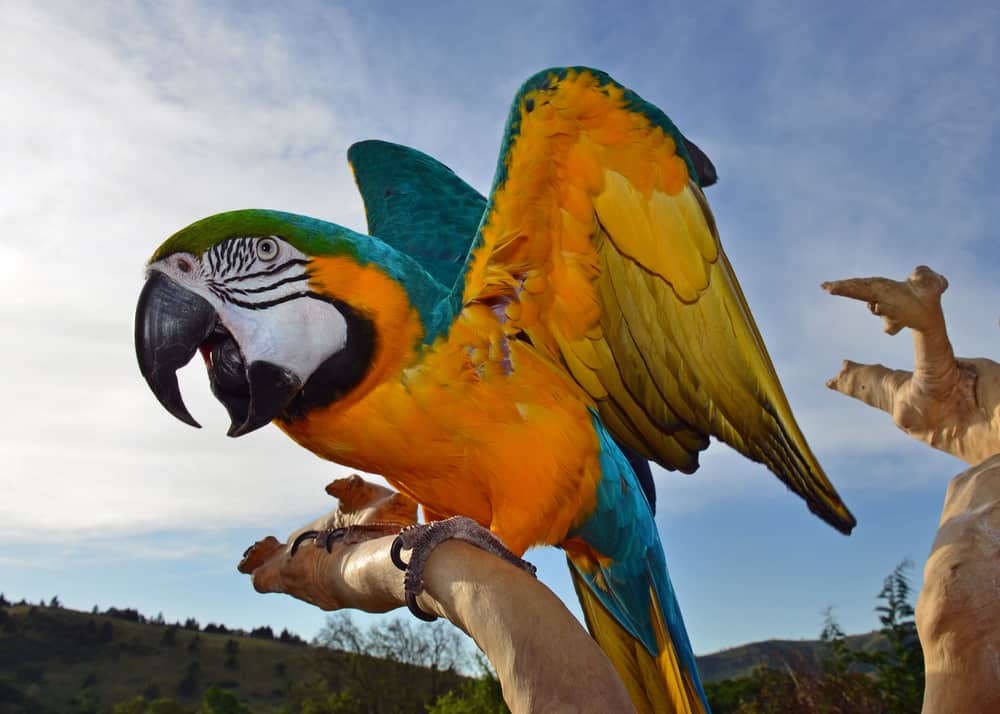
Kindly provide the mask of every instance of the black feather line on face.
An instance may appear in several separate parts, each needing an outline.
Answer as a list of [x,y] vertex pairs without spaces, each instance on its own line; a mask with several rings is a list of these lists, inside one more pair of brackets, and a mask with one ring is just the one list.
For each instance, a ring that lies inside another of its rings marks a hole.
[[309,261],[305,259],[293,258],[281,264],[268,269],[251,273],[231,277],[228,281],[233,282],[240,281],[260,277],[264,277],[277,274],[295,266],[301,265],[302,266],[308,265]]
[[275,299],[258,302],[251,302],[235,298],[228,293],[223,299],[231,304],[248,309],[257,310],[265,309],[294,300],[305,298],[315,299],[333,304],[339,307],[344,304],[337,301],[323,296],[311,291],[300,291],[300,292],[289,294]]
[[305,280],[310,277],[308,273],[302,273],[302,274],[282,279],[267,285],[254,288],[248,288],[244,289],[231,287],[227,289],[232,293],[237,293],[245,295],[257,294],[269,291],[284,285]]

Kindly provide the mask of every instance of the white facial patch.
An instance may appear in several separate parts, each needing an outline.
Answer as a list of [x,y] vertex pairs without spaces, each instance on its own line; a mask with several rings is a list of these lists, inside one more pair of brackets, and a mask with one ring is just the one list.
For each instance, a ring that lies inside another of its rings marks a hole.
[[215,308],[221,322],[234,338],[247,365],[257,361],[266,361],[289,370],[304,383],[323,362],[347,346],[347,320],[335,305],[319,296],[309,287],[306,269],[310,258],[276,236],[233,238],[214,246],[201,258],[188,253],[177,253],[151,265],[187,289],[201,296]]
[[307,297],[299,297],[261,309],[250,309],[230,304],[216,305],[222,324],[231,332],[239,347],[247,365],[257,361],[266,361],[289,370],[304,382],[328,358],[345,347],[347,343],[347,323],[342,314],[329,302]]

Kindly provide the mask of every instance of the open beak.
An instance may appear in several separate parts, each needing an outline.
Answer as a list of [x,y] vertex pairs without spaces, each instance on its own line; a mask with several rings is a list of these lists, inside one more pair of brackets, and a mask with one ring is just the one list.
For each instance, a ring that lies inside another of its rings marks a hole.
[[301,381],[286,369],[265,361],[254,361],[247,365],[239,345],[222,324],[215,309],[208,301],[157,270],[152,270],[139,297],[135,321],[135,345],[140,371],[161,404],[175,417],[191,426],[200,427],[188,411],[181,396],[176,372],[188,363],[200,349],[205,356],[212,391],[227,409],[232,423],[228,432],[229,436],[241,436],[265,425],[282,413],[301,388]]

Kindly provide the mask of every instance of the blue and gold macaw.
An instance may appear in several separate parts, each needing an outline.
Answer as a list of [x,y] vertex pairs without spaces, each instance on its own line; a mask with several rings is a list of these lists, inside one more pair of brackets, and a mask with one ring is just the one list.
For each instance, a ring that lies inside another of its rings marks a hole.
[[517,93],[506,128],[496,178],[488,201],[437,161],[410,148],[374,141],[354,145],[348,155],[367,209],[370,237],[317,219],[269,210],[241,210],[208,217],[174,234],[153,254],[137,312],[136,341],[141,371],[166,409],[195,426],[181,398],[175,372],[201,350],[214,392],[230,413],[233,437],[273,422],[294,440],[325,459],[378,474],[423,505],[429,520],[464,515],[487,527],[518,555],[537,544],[564,548],[590,630],[616,667],[640,712],[702,712],[708,709],[654,522],[647,458],[669,469],[693,472],[711,434],[769,468],[819,516],[846,534],[855,523],[817,462],[798,427],[721,243],[701,185],[715,178],[712,166],[661,111],[597,70],[565,67],[535,74]]

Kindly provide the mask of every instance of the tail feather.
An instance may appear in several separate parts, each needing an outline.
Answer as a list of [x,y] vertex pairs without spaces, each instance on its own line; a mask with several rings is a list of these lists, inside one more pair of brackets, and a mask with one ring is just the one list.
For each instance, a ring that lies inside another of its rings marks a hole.
[[639,714],[659,714],[672,712],[678,714],[708,714],[709,709],[696,672],[691,672],[684,666],[670,635],[654,593],[650,592],[654,610],[651,614],[655,629],[659,655],[653,655],[641,641],[630,634],[604,606],[574,565],[570,557],[570,572],[590,632],[614,666]]
[[696,663],[673,588],[651,508],[630,463],[594,413],[594,424],[600,443],[601,478],[597,484],[595,509],[569,532],[561,544],[569,559],[572,576],[591,632],[618,671],[639,712],[709,713],[709,706],[697,673]]

